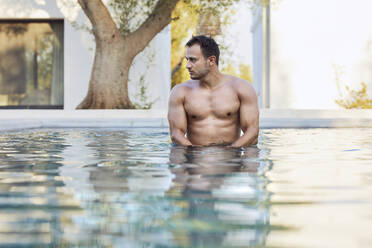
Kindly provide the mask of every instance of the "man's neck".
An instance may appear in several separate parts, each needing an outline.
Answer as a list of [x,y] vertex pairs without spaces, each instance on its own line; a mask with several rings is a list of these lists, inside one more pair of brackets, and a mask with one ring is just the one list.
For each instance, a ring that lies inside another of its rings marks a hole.
[[224,73],[223,75],[220,71],[216,70],[217,71],[212,71],[205,76],[204,78],[200,79],[200,85],[210,89],[213,89],[224,83]]

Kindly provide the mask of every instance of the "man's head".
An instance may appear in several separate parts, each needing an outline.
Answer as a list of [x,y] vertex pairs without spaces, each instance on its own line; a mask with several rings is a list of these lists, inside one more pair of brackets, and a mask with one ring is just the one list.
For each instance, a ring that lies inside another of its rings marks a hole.
[[200,46],[201,51],[205,59],[207,59],[212,56],[214,56],[216,65],[218,66],[219,58],[220,53],[218,45],[212,38],[205,36],[201,35],[199,36],[193,36],[192,39],[189,40],[186,45],[187,47],[191,47],[196,44]]
[[200,79],[207,75],[210,71],[213,66],[218,66],[219,55],[220,53],[217,43],[211,38],[204,36],[194,36],[186,43],[187,51],[186,58],[188,61],[186,67],[189,70],[191,79]]

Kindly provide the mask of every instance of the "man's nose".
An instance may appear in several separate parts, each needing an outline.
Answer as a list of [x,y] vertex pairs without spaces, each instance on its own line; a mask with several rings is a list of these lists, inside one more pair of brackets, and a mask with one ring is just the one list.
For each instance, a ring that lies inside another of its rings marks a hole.
[[187,69],[190,69],[191,68],[191,64],[190,61],[187,61],[186,66]]

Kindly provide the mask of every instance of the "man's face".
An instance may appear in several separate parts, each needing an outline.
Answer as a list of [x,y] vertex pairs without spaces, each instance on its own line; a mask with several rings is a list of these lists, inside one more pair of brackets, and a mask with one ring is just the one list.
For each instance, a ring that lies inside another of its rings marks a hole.
[[207,63],[207,59],[205,59],[203,55],[199,44],[194,44],[193,46],[189,47],[187,47],[186,56],[187,62],[186,67],[189,72],[190,76],[191,79],[198,80],[204,77],[208,74],[210,70]]

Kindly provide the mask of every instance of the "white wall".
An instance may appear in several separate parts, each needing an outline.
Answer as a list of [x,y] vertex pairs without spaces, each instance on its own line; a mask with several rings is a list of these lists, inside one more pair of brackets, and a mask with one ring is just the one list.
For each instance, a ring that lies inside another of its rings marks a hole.
[[260,5],[256,5],[252,10],[253,21],[251,26],[251,30],[253,43],[252,49],[253,61],[253,85],[255,89],[258,99],[258,104],[259,108],[264,108],[269,107],[269,98],[267,86],[268,86],[267,73],[266,60],[268,59],[266,55],[267,48],[266,47],[267,38],[266,35],[266,26],[267,24],[265,20],[266,16],[266,9]]
[[[285,0],[280,2],[276,8],[272,9],[271,20],[271,99],[271,108],[327,109],[339,108],[334,101],[344,90],[346,84],[355,89],[360,89],[360,84],[363,80],[368,86],[370,98],[372,94],[372,16],[370,12],[372,8],[372,1],[360,0]],[[342,84],[339,91],[335,80],[334,65],[343,68]]]
[[[95,45],[92,35],[85,31],[75,29],[71,24],[71,21],[76,21],[79,25],[84,24],[90,24],[85,15],[75,0],[0,0],[0,18],[65,18],[64,49],[65,54],[64,67],[64,109],[69,110],[73,110],[83,99],[87,92],[94,54]],[[153,108],[160,109],[166,109],[170,87],[170,32],[169,28],[165,28],[162,32],[157,35],[146,50],[135,58],[135,66],[131,66],[129,90],[131,100],[135,98],[137,88],[135,84],[139,76],[145,74],[145,86],[147,84],[149,99],[159,99],[154,103]],[[153,60],[149,68],[148,54],[153,54]]]
[[161,31],[143,52],[136,56],[130,69],[128,89],[132,102],[137,102],[139,97],[136,97],[140,90],[140,85],[139,83],[141,76],[144,76],[144,83],[146,90],[147,101],[154,102],[152,106],[153,109],[166,109],[168,104],[168,99],[170,91],[170,86],[171,70],[170,66],[171,46],[171,37],[170,24]]

